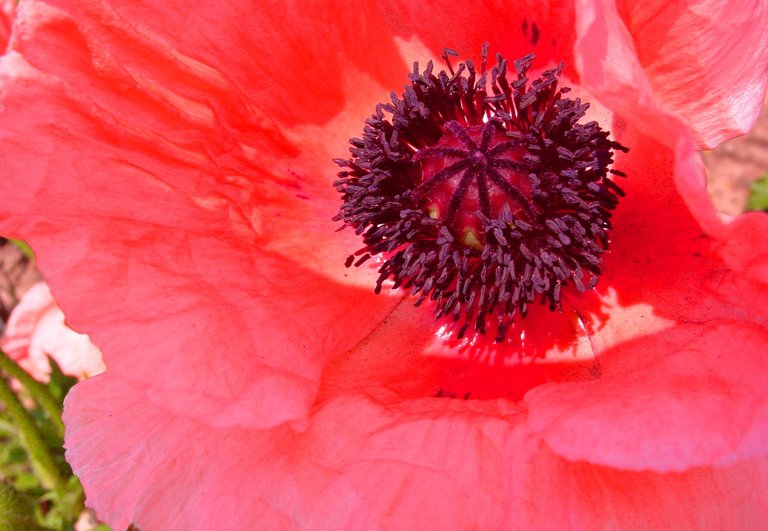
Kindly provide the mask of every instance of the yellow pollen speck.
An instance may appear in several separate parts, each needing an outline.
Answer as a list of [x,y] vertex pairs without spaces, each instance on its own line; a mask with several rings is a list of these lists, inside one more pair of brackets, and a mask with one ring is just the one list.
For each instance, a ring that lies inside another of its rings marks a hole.
[[435,205],[431,205],[427,208],[427,212],[430,218],[434,219],[438,219],[439,217],[439,211],[437,206]]
[[461,239],[461,242],[465,245],[479,250],[483,250],[483,245],[475,233],[472,229],[468,229],[463,232]]

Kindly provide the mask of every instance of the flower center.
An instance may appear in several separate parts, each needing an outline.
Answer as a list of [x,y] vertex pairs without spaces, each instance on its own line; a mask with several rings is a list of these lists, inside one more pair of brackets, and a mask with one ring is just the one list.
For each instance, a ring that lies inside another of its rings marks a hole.
[[454,120],[445,124],[446,132],[435,146],[419,150],[414,156],[414,160],[422,162],[422,181],[414,190],[414,196],[423,202],[431,216],[440,220],[460,236],[460,241],[468,246],[482,249],[483,220],[498,217],[504,205],[509,205],[514,214],[528,215],[531,211],[529,199],[531,188],[528,176],[524,173],[525,167],[521,162],[523,150],[506,136],[501,121],[493,120],[481,126],[463,126]]
[[347,259],[347,266],[359,266],[374,255],[383,258],[375,290],[378,294],[387,280],[417,297],[416,306],[430,300],[437,318],[456,322],[460,338],[470,327],[482,335],[494,325],[497,341],[503,340],[514,319],[525,316],[534,301],[546,303],[550,310],[562,310],[562,290],[594,288],[602,267],[602,254],[608,249],[611,212],[623,193],[608,174],[624,176],[622,172],[610,169],[614,150],[627,151],[595,122],[579,123],[589,104],[563,96],[570,89],[557,87],[561,68],[547,71],[531,83],[526,76],[533,54],[514,62],[518,77],[511,83],[507,78],[507,61],[498,55],[496,65],[488,72],[485,47],[479,76],[470,60],[453,67],[446,52],[443,57],[449,70],[434,74],[431,61],[422,73],[416,64],[403,97],[377,106],[374,115],[367,120],[362,137],[351,139],[351,158],[335,160],[343,169],[334,185],[341,195],[343,203],[336,217],[363,237],[363,247]]

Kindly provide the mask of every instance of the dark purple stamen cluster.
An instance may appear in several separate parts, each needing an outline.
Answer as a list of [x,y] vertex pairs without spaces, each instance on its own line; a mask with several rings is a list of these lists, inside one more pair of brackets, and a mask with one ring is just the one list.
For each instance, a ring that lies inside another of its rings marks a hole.
[[375,114],[366,121],[362,138],[351,138],[351,159],[335,160],[343,169],[334,185],[344,201],[336,218],[362,235],[364,246],[348,259],[346,266],[358,266],[376,254],[383,258],[375,292],[388,280],[418,296],[416,306],[428,299],[434,302],[436,318],[446,317],[457,323],[460,338],[471,325],[478,333],[486,333],[489,323],[495,323],[496,339],[501,342],[517,315],[526,316],[529,305],[538,298],[552,309],[561,309],[561,290],[571,284],[581,291],[594,287],[601,272],[603,254],[607,248],[611,213],[623,192],[608,176],[625,174],[610,168],[614,150],[627,151],[595,122],[580,124],[589,104],[562,96],[570,89],[557,87],[562,67],[545,72],[531,83],[526,76],[534,55],[515,61],[516,79],[510,83],[507,78],[507,61],[498,55],[496,65],[488,71],[484,47],[479,75],[470,60],[453,68],[446,52],[443,57],[449,70],[434,74],[431,61],[422,73],[416,63],[402,98],[392,94],[391,103],[377,105]]

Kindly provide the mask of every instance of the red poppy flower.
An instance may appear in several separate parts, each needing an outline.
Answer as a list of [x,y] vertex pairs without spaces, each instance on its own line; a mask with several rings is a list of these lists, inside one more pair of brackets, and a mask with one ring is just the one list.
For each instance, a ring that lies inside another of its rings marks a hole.
[[[109,371],[75,386],[66,403],[68,457],[100,517],[119,529],[132,522],[145,529],[290,528],[599,528],[748,528],[766,517],[768,404],[761,390],[768,371],[765,299],[768,256],[753,232],[765,219],[747,215],[725,226],[705,198],[703,171],[694,147],[711,145],[750,126],[765,88],[765,7],[760,3],[650,2],[641,7],[595,0],[552,6],[537,1],[493,9],[484,2],[342,3],[274,5],[36,1],[24,0],[10,51],[2,60],[2,231],[31,242],[48,281],[75,329],[88,333],[103,351]],[[536,308],[522,321],[525,334],[498,344],[441,334],[442,323],[400,291],[373,294],[376,269],[342,267],[347,256],[362,245],[353,232],[331,221],[340,206],[331,159],[345,155],[348,137],[357,136],[378,102],[407,81],[408,61],[437,57],[446,45],[468,54],[479,52],[484,41],[510,59],[534,51],[541,66],[564,63],[569,84],[603,111],[599,122],[631,151],[616,158],[616,167],[628,173],[601,276],[595,290],[571,294],[562,313]]]

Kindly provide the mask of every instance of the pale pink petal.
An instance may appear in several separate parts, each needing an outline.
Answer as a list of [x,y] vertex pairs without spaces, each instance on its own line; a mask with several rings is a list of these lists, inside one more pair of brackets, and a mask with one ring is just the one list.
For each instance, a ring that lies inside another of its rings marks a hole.
[[10,357],[18,362],[30,374],[38,380],[46,380],[50,372],[50,366],[45,356],[30,356],[29,348],[32,336],[42,315],[46,314],[50,310],[56,306],[45,283],[38,283],[33,286],[22,298],[14,309],[6,326],[0,346]]
[[48,357],[53,358],[65,374],[82,379],[105,371],[100,350],[93,345],[86,335],[76,333],[66,325],[64,315],[51,295],[48,286],[41,281],[29,289],[12,312],[7,324],[0,346],[37,380],[48,381],[51,369]]

